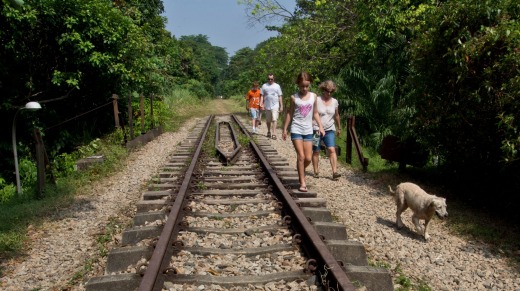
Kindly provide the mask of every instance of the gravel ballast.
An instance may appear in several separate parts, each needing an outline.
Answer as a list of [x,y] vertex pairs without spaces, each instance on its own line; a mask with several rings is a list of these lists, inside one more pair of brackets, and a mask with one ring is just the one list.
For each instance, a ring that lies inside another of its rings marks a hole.
[[[320,158],[320,178],[312,178],[312,167],[307,168],[307,183],[310,190],[318,193],[318,197],[326,198],[328,207],[338,221],[346,226],[349,239],[363,243],[371,262],[383,262],[393,270],[398,266],[406,276],[417,282],[421,280],[434,290],[520,290],[520,276],[508,263],[506,258],[493,252],[484,244],[458,237],[448,230],[444,221],[434,218],[429,226],[431,239],[427,242],[414,232],[411,220],[411,211],[407,210],[402,216],[406,227],[400,230],[395,227],[395,205],[385,186],[364,174],[339,165],[341,176],[338,180],[332,180],[329,161],[325,158]],[[84,284],[90,277],[102,275],[105,257],[100,259],[96,239],[113,216],[129,220],[144,188],[152,177],[176,149],[178,143],[188,136],[198,119],[191,119],[183,126],[183,130],[173,133],[167,132],[132,153],[120,172],[93,184],[78,195],[76,201],[70,208],[61,210],[40,227],[29,230],[31,240],[25,257],[3,263],[3,276],[0,280],[0,290],[28,290],[32,289],[49,290],[84,290]],[[297,159],[291,142],[282,140],[278,129],[278,140],[271,140],[273,147],[294,166]],[[85,277],[72,285],[67,284],[88,265],[93,268]],[[266,134],[265,125],[261,124],[260,134]]]

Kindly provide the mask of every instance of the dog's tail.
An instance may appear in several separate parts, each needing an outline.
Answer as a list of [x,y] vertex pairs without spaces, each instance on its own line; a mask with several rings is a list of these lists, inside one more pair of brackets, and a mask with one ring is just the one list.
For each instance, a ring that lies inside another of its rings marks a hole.
[[395,194],[395,190],[394,192],[389,184],[388,187],[391,194],[392,192],[393,197]]

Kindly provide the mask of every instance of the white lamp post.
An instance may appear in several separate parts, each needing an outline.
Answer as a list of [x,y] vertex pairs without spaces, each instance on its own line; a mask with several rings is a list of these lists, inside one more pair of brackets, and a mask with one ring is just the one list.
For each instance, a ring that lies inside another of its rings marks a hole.
[[36,110],[41,109],[41,105],[37,102],[31,101],[26,104],[25,107],[22,107],[17,110],[13,119],[12,130],[12,141],[14,158],[15,166],[16,181],[17,187],[17,192],[19,195],[22,193],[20,180],[20,176],[18,166],[17,148],[16,145],[16,119],[19,112],[19,111],[24,109],[31,110]]

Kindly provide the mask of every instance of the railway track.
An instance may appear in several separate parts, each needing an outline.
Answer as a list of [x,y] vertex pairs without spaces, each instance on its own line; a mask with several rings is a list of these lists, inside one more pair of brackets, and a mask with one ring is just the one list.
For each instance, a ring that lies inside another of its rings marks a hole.
[[386,270],[368,266],[363,244],[349,241],[344,226],[333,222],[325,201],[312,192],[298,192],[297,172],[269,146],[270,141],[261,136],[253,135],[246,131],[238,117],[226,115],[205,117],[194,129],[191,138],[181,143],[176,152],[153,179],[138,205],[133,227],[123,233],[121,246],[110,251],[104,276],[92,278],[86,284],[86,290],[354,290],[393,290],[390,274]]

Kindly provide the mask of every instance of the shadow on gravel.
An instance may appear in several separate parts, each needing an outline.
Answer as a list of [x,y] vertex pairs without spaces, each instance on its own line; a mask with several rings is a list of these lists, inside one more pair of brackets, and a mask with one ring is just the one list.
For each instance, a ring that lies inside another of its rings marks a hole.
[[377,217],[377,223],[392,229],[403,236],[420,241],[424,241],[424,238],[413,230],[409,228],[406,224],[403,228],[399,229],[398,229],[395,223],[395,221],[390,221],[390,220],[379,217]]
[[86,198],[77,198],[69,211],[61,211],[55,215],[55,220],[59,220],[69,218],[76,218],[81,215],[88,215],[97,208],[93,205],[91,200]]
[[348,181],[348,182],[358,186],[364,186],[371,183],[368,183],[372,181],[372,180],[369,176],[365,176],[365,174],[356,172],[357,173],[347,175],[343,177]]

